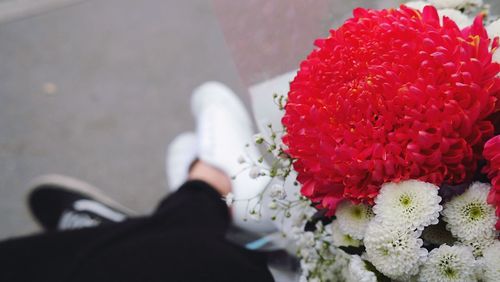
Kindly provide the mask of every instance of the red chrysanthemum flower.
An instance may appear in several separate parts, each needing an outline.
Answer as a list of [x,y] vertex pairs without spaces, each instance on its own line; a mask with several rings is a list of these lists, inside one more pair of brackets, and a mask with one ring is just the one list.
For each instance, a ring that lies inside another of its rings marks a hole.
[[294,168],[298,173],[298,180],[302,185],[301,193],[333,214],[337,203],[342,199],[371,203],[384,182],[417,179],[439,185],[443,183],[453,184],[462,183],[472,176],[485,141],[493,135],[493,125],[486,117],[498,110],[497,98],[500,87],[500,79],[496,77],[500,69],[500,65],[492,62],[491,43],[479,16],[472,26],[461,31],[451,19],[444,18],[441,26],[436,9],[428,5],[422,13],[401,5],[400,9],[380,10],[355,9],[353,13],[354,17],[346,21],[339,29],[330,31],[330,37],[315,41],[316,48],[301,64],[297,75],[291,84],[285,114],[281,121],[287,130],[283,140],[288,147],[288,153],[295,159]]
[[[500,217],[500,135],[498,135],[493,138],[487,141],[484,146],[483,156],[488,162],[487,166],[483,167],[483,172],[488,174],[488,177],[491,181],[492,186],[489,193],[488,198],[488,203],[494,205],[496,208],[496,214],[499,219]],[[496,229],[500,231],[500,220],[498,220],[496,225]]]

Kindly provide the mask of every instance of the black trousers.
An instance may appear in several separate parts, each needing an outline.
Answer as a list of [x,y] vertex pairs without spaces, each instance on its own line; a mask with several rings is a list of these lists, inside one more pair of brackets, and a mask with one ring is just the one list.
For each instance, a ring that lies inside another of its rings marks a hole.
[[191,181],[186,183],[175,193],[163,200],[153,216],[131,219],[121,223],[104,225],[93,228],[48,233],[0,242],[0,281],[48,281],[52,282],[63,281],[138,281],[142,282],[153,281],[273,281],[263,254],[247,250],[229,242],[224,237],[230,221],[228,210],[220,195],[209,184],[199,181]]

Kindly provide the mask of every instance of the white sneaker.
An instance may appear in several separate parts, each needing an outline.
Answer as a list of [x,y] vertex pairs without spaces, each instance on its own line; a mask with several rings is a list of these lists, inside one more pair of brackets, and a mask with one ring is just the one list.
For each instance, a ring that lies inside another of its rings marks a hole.
[[248,164],[240,164],[237,157],[245,155],[257,160],[260,154],[254,146],[246,147],[247,144],[252,142],[253,133],[251,119],[243,104],[233,92],[226,86],[217,82],[208,82],[195,89],[191,101],[192,112],[196,119],[197,128],[198,154],[199,159],[222,170],[230,177],[236,176],[231,182],[235,201],[232,207],[234,225],[249,231],[263,233],[274,231],[275,228],[270,219],[270,215],[263,213],[261,220],[257,221],[249,218],[249,212],[258,202],[257,196],[271,182],[269,177],[250,178]]
[[203,84],[194,90],[191,100],[192,113],[196,120],[196,132],[198,136],[198,140],[199,158],[204,161],[220,169],[230,176],[235,176],[239,171],[242,166],[237,163],[237,159],[241,154],[246,144],[252,141],[251,120],[243,104],[229,88],[222,84],[217,82],[208,82]]
[[197,153],[197,139],[195,133],[191,132],[184,132],[177,136],[169,145],[166,154],[166,173],[168,186],[170,192],[176,191],[188,178],[189,169],[192,163],[195,161]]

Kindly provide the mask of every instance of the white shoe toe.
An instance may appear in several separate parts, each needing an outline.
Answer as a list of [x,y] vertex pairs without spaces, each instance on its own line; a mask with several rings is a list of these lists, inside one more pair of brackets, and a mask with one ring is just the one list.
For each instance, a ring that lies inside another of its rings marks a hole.
[[251,127],[252,121],[244,105],[233,91],[225,85],[219,82],[211,81],[209,82],[205,82],[194,90],[191,99],[191,108],[193,116],[196,117],[208,106],[213,106],[229,110],[243,125]]

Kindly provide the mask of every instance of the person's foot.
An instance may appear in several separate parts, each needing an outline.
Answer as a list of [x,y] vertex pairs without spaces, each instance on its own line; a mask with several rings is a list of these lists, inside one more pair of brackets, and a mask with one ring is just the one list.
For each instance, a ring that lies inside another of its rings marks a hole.
[[189,173],[189,180],[201,180],[207,183],[211,186],[221,195],[226,195],[231,192],[231,182],[229,178],[225,173],[218,169],[202,161],[197,160],[193,165]]
[[196,159],[197,151],[197,141],[195,133],[191,132],[184,132],[176,137],[168,146],[166,158],[166,168],[167,182],[169,187],[169,191],[172,192],[176,191],[187,179],[189,170]]
[[44,175],[34,180],[31,185],[31,191],[28,196],[28,207],[31,214],[37,223],[45,230],[64,230],[95,226],[101,224],[120,222],[124,220],[131,215],[135,214],[134,212],[106,196],[98,189],[89,184],[82,181],[65,176],[59,175]]
[[229,88],[219,82],[207,82],[196,89],[193,93],[191,100],[192,111],[197,123],[198,159],[221,170],[229,177],[236,177],[231,181],[232,191],[235,201],[232,207],[234,224],[244,229],[255,232],[267,232],[276,229],[271,221],[265,216],[259,221],[248,219],[249,210],[258,203],[257,195],[264,190],[270,181],[269,177],[250,178],[248,164],[238,163],[238,157],[244,155],[257,160],[260,154],[254,146],[245,146],[252,141],[252,121],[242,102],[238,98]]

